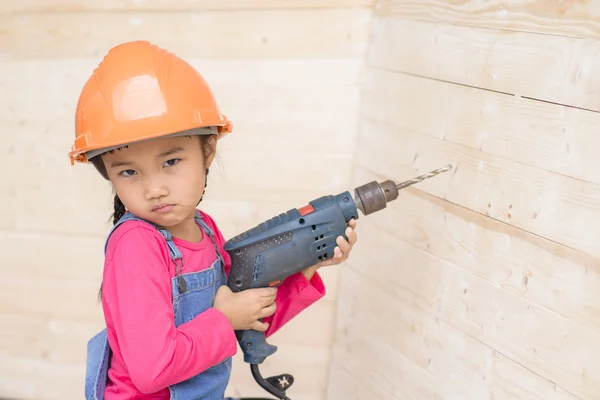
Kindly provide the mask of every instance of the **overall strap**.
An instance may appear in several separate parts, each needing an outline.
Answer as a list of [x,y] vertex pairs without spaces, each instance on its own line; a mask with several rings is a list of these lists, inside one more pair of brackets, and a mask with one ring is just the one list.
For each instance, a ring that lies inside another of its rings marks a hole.
[[105,253],[107,247],[109,238],[119,225],[127,221],[133,220],[142,221],[151,225],[158,230],[166,241],[169,251],[170,257],[176,265],[176,274],[178,281],[178,288],[180,293],[186,292],[186,285],[182,275],[182,273],[184,262],[182,254],[173,241],[173,236],[165,229],[151,222],[141,218],[127,211],[117,222],[112,228],[107,237],[105,244]]
[[117,222],[112,228],[107,237],[105,242],[104,251],[106,251],[110,237],[119,226],[123,223],[131,220],[135,220],[145,222],[151,225],[157,229],[161,234],[166,241],[168,246],[171,259],[177,264],[177,260],[182,259],[182,255],[180,251],[177,247],[173,242],[173,238],[171,234],[165,229],[147,220],[141,218],[127,211]]
[[217,257],[221,262],[222,268],[224,265],[224,261],[217,245],[216,241],[214,237],[214,232],[203,219],[201,214],[197,209],[194,216],[196,221],[208,236],[212,243]]
[[[141,218],[127,211],[117,222],[112,228],[107,237],[104,248],[105,252],[108,244],[108,241],[113,232],[124,222],[132,220],[136,220],[145,222],[151,225],[159,231],[165,240],[169,249],[170,257],[176,265],[176,274],[178,281],[178,289],[180,293],[184,293],[186,291],[187,287],[182,275],[184,263],[183,257],[181,252],[175,244],[171,233],[163,227]],[[213,231],[204,221],[200,212],[196,209],[195,214],[195,220],[208,236],[212,243],[216,253],[217,257],[221,262],[221,268],[223,268],[224,262],[215,240]]]

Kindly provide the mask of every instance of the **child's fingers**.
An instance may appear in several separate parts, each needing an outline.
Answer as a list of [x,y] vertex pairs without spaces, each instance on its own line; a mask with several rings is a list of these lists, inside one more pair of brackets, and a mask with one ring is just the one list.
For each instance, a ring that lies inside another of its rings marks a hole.
[[266,331],[268,329],[269,325],[268,323],[264,323],[259,321],[255,321],[250,328],[250,329],[262,332]]
[[356,243],[357,239],[357,235],[354,229],[350,228],[347,228],[345,233],[348,239],[350,246],[352,246]]
[[[337,245],[338,245],[341,252],[341,257],[346,259],[351,249],[351,247],[350,243],[340,236],[337,240]],[[337,246],[335,250],[334,248],[334,255],[337,248],[338,250]]]
[[357,228],[356,227],[356,221],[355,219],[351,219],[348,223],[349,227],[353,229]]
[[261,309],[260,314],[260,318],[263,318],[268,317],[274,314],[276,310],[277,306],[276,307],[276,302],[274,302],[269,305]]
[[334,249],[334,253],[332,257],[326,260],[318,262],[320,263],[318,264],[322,267],[334,265],[338,264],[343,260],[343,256],[342,252],[340,248],[336,246]]

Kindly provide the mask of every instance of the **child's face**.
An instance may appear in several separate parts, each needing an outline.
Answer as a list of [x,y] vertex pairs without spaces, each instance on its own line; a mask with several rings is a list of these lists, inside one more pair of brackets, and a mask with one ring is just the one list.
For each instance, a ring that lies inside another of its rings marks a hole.
[[203,150],[199,137],[185,137],[162,138],[133,144],[102,156],[109,177],[119,197],[127,209],[136,215],[166,228],[176,226],[187,220],[192,220],[195,208],[202,195],[205,185],[205,171],[211,164],[213,156],[205,159]]

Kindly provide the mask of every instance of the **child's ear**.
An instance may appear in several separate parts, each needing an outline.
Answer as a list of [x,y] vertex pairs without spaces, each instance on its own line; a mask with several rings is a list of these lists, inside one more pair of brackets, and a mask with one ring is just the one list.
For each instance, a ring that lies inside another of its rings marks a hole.
[[209,168],[214,160],[216,153],[216,146],[217,144],[216,135],[211,135],[207,137],[207,147],[210,149],[208,154],[207,155],[205,160],[206,168]]

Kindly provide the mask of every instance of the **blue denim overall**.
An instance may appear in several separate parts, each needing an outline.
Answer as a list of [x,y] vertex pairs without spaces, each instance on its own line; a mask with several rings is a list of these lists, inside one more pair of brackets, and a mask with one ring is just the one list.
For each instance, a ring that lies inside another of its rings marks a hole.
[[[196,210],[195,219],[212,242],[216,252],[217,258],[210,268],[194,273],[182,274],[184,262],[181,252],[174,243],[172,235],[165,229],[152,224],[161,233],[168,245],[171,258],[177,266],[176,275],[172,280],[172,291],[175,325],[178,326],[193,319],[197,315],[212,307],[217,289],[222,285],[226,285],[227,279],[223,266],[223,261],[217,247],[212,231],[203,220],[200,213]],[[171,400],[223,400],[226,387],[230,378],[232,359],[228,358],[219,364],[189,379],[169,387]],[[103,400],[107,379],[107,375],[110,363],[111,351],[107,338],[106,328],[90,339],[88,343],[85,388],[85,400]],[[137,220],[148,222],[127,212],[114,226],[108,236],[109,237],[119,225],[126,221]]]

